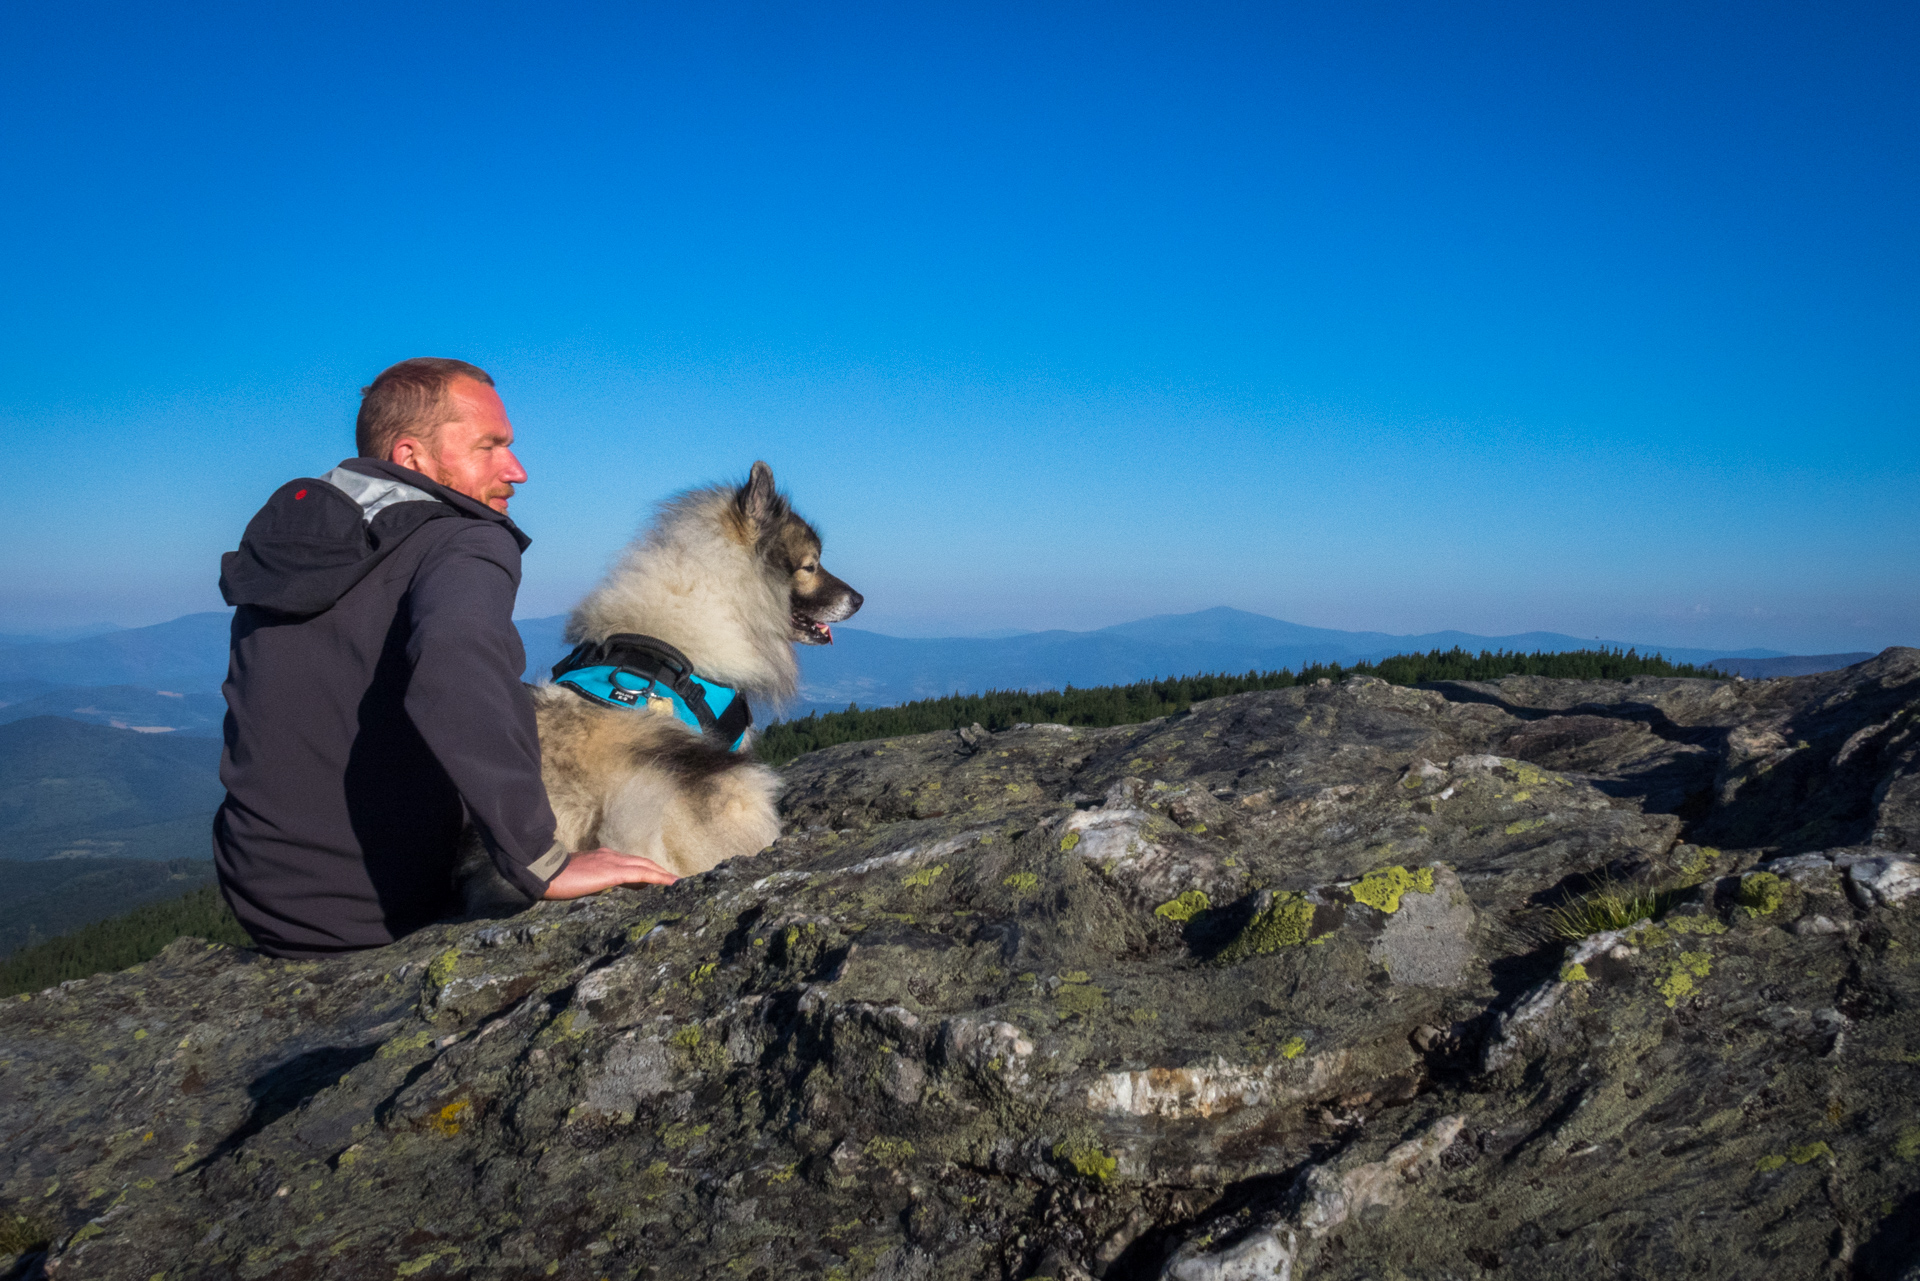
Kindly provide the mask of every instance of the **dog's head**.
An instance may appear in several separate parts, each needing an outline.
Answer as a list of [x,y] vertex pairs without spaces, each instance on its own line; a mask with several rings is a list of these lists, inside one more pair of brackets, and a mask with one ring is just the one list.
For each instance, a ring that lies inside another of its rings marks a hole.
[[787,498],[776,491],[773,475],[766,462],[754,462],[748,482],[737,490],[734,502],[743,533],[751,540],[769,575],[782,576],[789,589],[792,641],[817,646],[834,642],[830,624],[850,618],[864,603],[861,594],[827,571],[821,563],[822,540],[812,527],[792,510]]

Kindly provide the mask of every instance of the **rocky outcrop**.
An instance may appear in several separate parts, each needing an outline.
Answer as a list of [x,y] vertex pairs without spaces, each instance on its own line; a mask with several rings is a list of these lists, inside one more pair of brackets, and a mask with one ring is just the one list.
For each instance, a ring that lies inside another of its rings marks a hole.
[[[843,746],[787,768],[786,833],[770,851],[689,881],[429,929],[381,952],[303,965],[183,940],[144,966],[8,1002],[0,1012],[3,1239],[53,1242],[44,1265],[58,1278],[210,1278],[1146,1278],[1584,1276],[1899,1277],[1913,1260],[1920,1212],[1920,767],[1920,650],[1893,650],[1845,672],[1772,682],[1510,680],[1409,689],[1368,680],[1219,699],[1168,720],[1100,731],[1044,726]],[[1554,932],[1602,884],[1659,888],[1654,920],[1587,920],[1584,938]]]

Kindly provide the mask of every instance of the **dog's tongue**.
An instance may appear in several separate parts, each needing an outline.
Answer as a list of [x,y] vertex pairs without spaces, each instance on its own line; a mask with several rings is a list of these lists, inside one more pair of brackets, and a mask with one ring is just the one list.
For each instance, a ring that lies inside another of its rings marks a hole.
[[827,644],[832,645],[834,640],[830,625],[823,623],[816,623],[815,625],[824,637]]

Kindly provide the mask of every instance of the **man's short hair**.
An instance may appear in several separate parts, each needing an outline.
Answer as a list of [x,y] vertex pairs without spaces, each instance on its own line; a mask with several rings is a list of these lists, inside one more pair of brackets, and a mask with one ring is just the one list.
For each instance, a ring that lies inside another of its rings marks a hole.
[[361,391],[362,401],[356,424],[356,446],[359,457],[386,460],[397,442],[410,434],[431,446],[437,428],[455,417],[450,387],[455,380],[465,378],[493,387],[495,381],[483,370],[467,362],[448,358],[413,358],[388,367]]

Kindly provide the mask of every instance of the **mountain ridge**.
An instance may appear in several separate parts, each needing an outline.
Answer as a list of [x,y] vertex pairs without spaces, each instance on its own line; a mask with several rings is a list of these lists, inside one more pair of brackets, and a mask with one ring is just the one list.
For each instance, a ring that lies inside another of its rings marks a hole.
[[[907,638],[850,627],[838,628],[839,645],[801,649],[802,694],[783,714],[842,707],[850,702],[878,706],[961,692],[1116,684],[1209,671],[1296,669],[1308,663],[1370,661],[1400,653],[1454,648],[1556,651],[1596,647],[1635,649],[1681,662],[1781,660],[1792,657],[1770,649],[1705,649],[1535,631],[1492,637],[1452,629],[1410,635],[1313,627],[1225,606],[1183,614],[1162,614],[1086,631],[1055,629],[994,636]],[[202,734],[216,731],[217,715],[202,700],[216,695],[226,672],[229,613],[213,611],[186,615],[164,623],[71,639],[0,645],[0,706],[17,705],[14,717],[57,708],[61,699],[85,699],[84,688],[121,686],[120,707],[55,713]],[[565,614],[515,620],[529,658],[524,678],[538,681],[567,650],[562,638]],[[163,718],[155,693],[191,697],[192,715]]]

